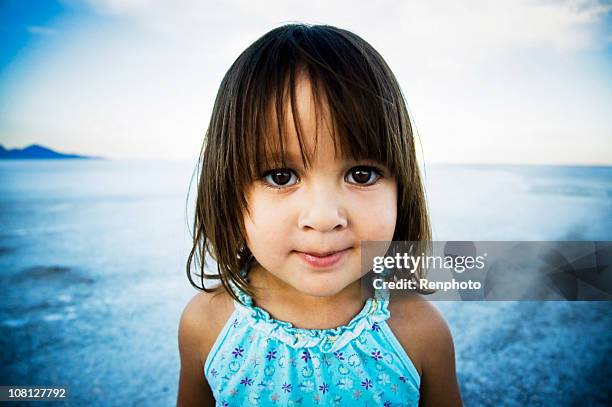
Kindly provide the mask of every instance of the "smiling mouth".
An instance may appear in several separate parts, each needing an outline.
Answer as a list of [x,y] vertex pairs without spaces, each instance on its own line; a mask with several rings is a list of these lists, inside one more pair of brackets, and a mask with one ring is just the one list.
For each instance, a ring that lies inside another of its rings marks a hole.
[[312,252],[300,252],[311,256],[318,257],[326,257],[342,251],[347,250],[345,249],[336,251],[322,253]]
[[333,266],[340,262],[343,259],[350,248],[347,248],[342,250],[331,252],[304,252],[296,251],[300,258],[308,265],[314,268],[328,268]]

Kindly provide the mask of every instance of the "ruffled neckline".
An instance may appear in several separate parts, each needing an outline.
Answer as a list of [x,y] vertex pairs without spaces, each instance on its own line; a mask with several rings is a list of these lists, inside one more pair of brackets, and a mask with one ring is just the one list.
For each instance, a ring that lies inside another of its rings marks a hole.
[[[374,296],[367,299],[361,311],[346,324],[335,328],[323,329],[315,329],[297,328],[291,322],[275,319],[264,309],[253,304],[253,299],[248,295],[232,285],[238,297],[244,304],[234,300],[235,307],[238,312],[249,320],[250,324],[253,328],[263,332],[266,336],[277,339],[294,348],[306,348],[317,347],[324,352],[335,352],[343,347],[352,340],[357,338],[367,329],[377,332],[380,328],[379,324],[389,318],[390,314],[388,308],[389,295],[387,291],[375,290]],[[247,266],[240,272],[245,278]]]

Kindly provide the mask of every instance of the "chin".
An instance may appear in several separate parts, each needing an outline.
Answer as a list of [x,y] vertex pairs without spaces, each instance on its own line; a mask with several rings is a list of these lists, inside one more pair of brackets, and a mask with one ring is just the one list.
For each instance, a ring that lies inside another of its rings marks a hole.
[[322,279],[312,278],[305,281],[302,281],[299,286],[295,287],[296,289],[304,294],[309,295],[315,297],[328,297],[333,296],[337,294],[347,287],[349,284],[348,282],[334,281],[330,281],[330,279]]

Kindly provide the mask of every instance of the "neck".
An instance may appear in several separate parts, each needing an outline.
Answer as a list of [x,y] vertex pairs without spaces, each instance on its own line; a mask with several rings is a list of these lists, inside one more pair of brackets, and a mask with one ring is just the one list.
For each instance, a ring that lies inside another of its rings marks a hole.
[[331,296],[319,297],[302,293],[274,276],[257,263],[248,273],[249,279],[255,295],[253,299],[254,305],[264,309],[276,320],[291,322],[294,327],[308,329],[332,329],[349,323],[351,319],[361,311],[367,298],[362,292],[360,280],[353,282],[336,294]]

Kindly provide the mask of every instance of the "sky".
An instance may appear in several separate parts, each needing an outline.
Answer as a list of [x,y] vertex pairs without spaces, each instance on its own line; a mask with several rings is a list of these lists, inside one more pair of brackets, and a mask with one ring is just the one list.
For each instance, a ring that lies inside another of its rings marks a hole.
[[94,0],[86,1],[0,0],[0,143],[7,148],[20,148],[36,143],[61,151],[120,159],[197,159],[220,81],[239,53],[268,30],[288,22],[323,23],[350,29],[374,46],[387,61],[402,87],[417,134],[418,159],[426,163],[612,165],[612,1],[395,1],[240,1],[211,2],[191,0]]

